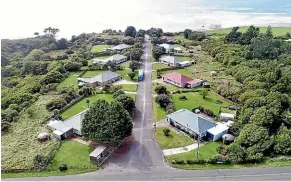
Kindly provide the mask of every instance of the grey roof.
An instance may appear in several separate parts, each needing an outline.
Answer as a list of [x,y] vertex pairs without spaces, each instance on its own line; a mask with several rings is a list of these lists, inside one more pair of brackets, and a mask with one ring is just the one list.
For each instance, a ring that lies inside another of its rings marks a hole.
[[163,56],[159,59],[162,61],[164,61],[170,63],[175,64],[180,62],[181,61],[176,58],[177,57],[171,56]]
[[174,46],[169,44],[161,44],[158,46],[163,47],[167,50],[172,49],[174,49]]
[[121,44],[119,45],[118,45],[110,49],[118,50],[121,50],[129,48],[130,46],[126,44]]
[[236,138],[232,135],[230,134],[224,134],[222,137],[223,139],[228,141],[232,141]]
[[105,59],[107,62],[110,61],[119,61],[119,60],[127,58],[126,56],[120,54],[116,54],[114,55],[109,57]]
[[206,119],[201,117],[190,111],[185,109],[182,109],[168,115],[166,116],[169,118],[179,123],[185,127],[188,128],[198,134],[200,134],[207,131],[207,130],[216,126],[216,124]]
[[81,128],[82,122],[87,111],[86,109],[85,111],[78,113],[78,114],[71,117],[63,122],[65,125],[70,126],[75,129],[79,131],[81,131]]
[[47,125],[56,130],[58,130],[65,133],[66,132],[72,129],[72,127],[66,125],[61,121],[55,120],[50,122],[47,124]]
[[88,155],[91,157],[98,157],[106,148],[107,147],[103,146],[99,145],[101,146],[97,146],[94,151],[93,151]]
[[110,80],[119,76],[121,76],[118,73],[110,71],[106,71],[94,77],[88,78],[77,78],[77,80],[88,83],[93,83],[98,82],[102,83]]

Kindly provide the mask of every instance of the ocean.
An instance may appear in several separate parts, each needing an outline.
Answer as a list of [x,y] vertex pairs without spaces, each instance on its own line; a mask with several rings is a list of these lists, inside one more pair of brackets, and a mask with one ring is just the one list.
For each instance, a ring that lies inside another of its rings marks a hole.
[[42,33],[45,28],[50,26],[61,29],[57,37],[62,37],[69,38],[73,35],[77,35],[81,33],[99,32],[105,29],[125,30],[126,26],[132,25],[138,28],[146,29],[152,27],[159,27],[166,31],[181,31],[187,28],[194,29],[209,28],[218,25],[225,28],[234,26],[253,25],[291,26],[291,0],[191,0],[93,0],[52,0],[48,1],[30,0],[4,0],[0,2],[1,10],[0,12],[1,22],[0,34],[1,38],[21,38],[33,36],[34,32]]

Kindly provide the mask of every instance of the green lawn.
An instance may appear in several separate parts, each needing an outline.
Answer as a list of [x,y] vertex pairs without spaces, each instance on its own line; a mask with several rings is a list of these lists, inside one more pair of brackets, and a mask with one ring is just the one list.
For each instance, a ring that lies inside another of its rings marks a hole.
[[176,58],[182,61],[191,61],[191,58],[187,56],[175,56]]
[[179,36],[175,36],[173,37],[177,40],[189,42],[191,40],[185,39],[183,35],[177,35]]
[[157,130],[156,136],[159,144],[162,150],[163,149],[168,149],[182,147],[193,144],[195,142],[188,137],[182,134],[180,135],[175,133],[175,131],[169,128],[171,131],[169,135],[170,136],[165,136],[163,130],[164,129],[168,127],[158,127]]
[[156,71],[152,71],[152,80],[156,80],[157,78],[157,72]]
[[79,75],[83,72],[81,71],[77,71],[75,72],[70,72],[69,76],[64,80],[60,83],[58,84],[57,88],[59,88],[65,85],[70,85],[70,84],[74,85],[75,88],[78,88],[77,81],[78,74]]
[[84,78],[88,78],[96,76],[104,72],[106,70],[96,70],[92,71],[88,71],[81,77]]
[[179,44],[174,44],[175,49],[176,47],[180,47],[182,50],[186,51],[186,48],[183,46]]
[[75,141],[65,140],[66,141],[62,141],[62,144],[60,148],[54,157],[51,163],[48,167],[48,169],[56,170],[62,164],[67,164],[69,168],[70,167],[82,167],[86,166],[92,168],[96,167],[96,165],[90,162],[89,155],[94,149],[94,147],[83,144]]
[[138,80],[138,71],[135,71],[136,74],[133,80],[131,80],[131,79],[128,75],[129,72],[130,74],[131,70],[127,69],[123,69],[125,70],[117,70],[116,72],[121,75],[122,79],[134,82],[137,82]]
[[[67,109],[60,115],[64,118],[62,119],[66,119],[75,115],[87,109],[88,107],[87,103],[86,102],[86,98],[83,98],[83,99]],[[113,101],[112,95],[110,94],[98,94],[89,97],[90,99],[90,104],[93,104],[96,100],[103,99],[107,100],[108,101]]]
[[131,92],[136,92],[137,88],[137,84],[122,84],[122,89],[120,90]]
[[[217,151],[217,147],[221,145],[223,143],[221,142],[210,142],[199,148],[199,159],[209,159],[214,156],[219,154]],[[168,156],[167,157],[170,163],[173,160],[195,160],[196,158],[197,149],[187,152],[178,154],[176,154]]]
[[155,61],[152,65],[152,69],[155,70],[163,68],[169,68],[169,66],[167,65],[156,62]]
[[96,45],[92,47],[90,51],[91,52],[93,53],[102,52],[104,48],[109,48],[113,46],[110,45]]
[[[273,34],[276,36],[282,36],[286,34],[287,32],[291,33],[291,27],[272,27]],[[209,33],[227,34],[231,31],[232,28],[225,28],[227,29],[212,30],[206,31]],[[260,31],[261,33],[265,33],[267,29],[267,27],[260,27]],[[247,32],[245,31],[249,28],[247,27],[240,27],[239,30],[241,32]]]
[[[172,97],[174,104],[177,110],[182,109],[187,109],[191,111],[194,108],[200,106],[202,106],[214,112],[214,114],[218,114],[220,106],[227,106],[230,104],[225,101],[224,101],[220,98],[210,91],[208,92],[208,96],[206,96],[206,99],[203,99],[199,92],[191,92],[178,94],[174,94]],[[186,99],[188,100],[184,101],[179,100],[179,97],[183,95],[184,95],[188,98]],[[216,100],[220,100],[224,103],[220,104],[216,103]]]
[[156,100],[153,100],[154,114],[154,121],[158,121],[162,119],[165,119],[166,113],[165,109],[160,107],[155,101]]

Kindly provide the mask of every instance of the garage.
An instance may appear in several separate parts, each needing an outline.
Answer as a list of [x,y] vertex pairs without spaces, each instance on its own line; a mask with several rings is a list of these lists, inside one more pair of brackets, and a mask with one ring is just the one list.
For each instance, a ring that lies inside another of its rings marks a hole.
[[219,124],[214,127],[209,129],[208,131],[207,129],[207,138],[208,136],[209,140],[214,141],[216,141],[222,138],[223,135],[228,133],[228,129],[230,128],[224,125],[219,123]]

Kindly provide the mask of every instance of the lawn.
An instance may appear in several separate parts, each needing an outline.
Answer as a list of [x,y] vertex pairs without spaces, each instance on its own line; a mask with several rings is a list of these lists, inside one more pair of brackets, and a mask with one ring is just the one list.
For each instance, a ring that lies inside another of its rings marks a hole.
[[155,70],[163,68],[169,68],[169,66],[167,65],[156,62],[155,61],[152,65],[152,69]]
[[165,109],[160,107],[159,104],[156,103],[154,99],[153,101],[154,113],[154,121],[159,121],[163,119],[165,119],[166,113]]
[[183,35],[178,35],[173,37],[177,40],[184,41],[188,42],[192,40],[185,39]]
[[122,85],[122,89],[120,90],[131,92],[136,92],[137,88],[137,84],[122,84],[121,87]]
[[[286,34],[287,32],[291,33],[291,27],[272,27],[272,29],[274,36],[282,36]],[[233,29],[231,28],[225,28],[227,29],[212,30],[206,31],[209,33],[227,34]],[[267,29],[267,27],[259,27],[261,33],[265,33]],[[241,32],[247,32],[245,31],[249,28],[247,27],[240,27],[239,30]]]
[[138,80],[138,71],[135,71],[136,74],[134,78],[133,77],[133,81],[128,75],[129,72],[130,74],[131,70],[129,69],[125,69],[123,70],[117,70],[116,72],[121,75],[122,79],[134,82],[137,82]]
[[47,128],[43,124],[46,122],[45,119],[53,114],[49,112],[47,112],[45,104],[54,97],[51,95],[46,95],[44,96],[40,96],[38,100],[23,113],[17,121],[12,123],[8,131],[6,132],[2,132],[1,137],[2,144],[1,147],[1,165],[2,169],[29,169],[33,167],[33,161],[36,155],[39,154],[46,156],[50,155],[52,151],[57,149],[58,143],[53,137],[51,140],[42,143],[37,141],[37,135],[42,132],[48,132]]
[[94,53],[101,52],[104,50],[102,49],[113,47],[110,45],[96,45],[92,47],[90,51],[90,52]]
[[[68,118],[73,116],[87,109],[88,107],[86,100],[88,98],[83,98],[83,99],[72,106],[70,107],[61,114],[63,118],[64,119],[68,119]],[[90,104],[92,104],[96,101],[100,99],[105,99],[107,101],[113,101],[112,95],[110,94],[98,94],[96,95],[90,96]]]
[[[202,106],[213,111],[216,116],[219,112],[220,105],[221,106],[226,106],[230,105],[230,104],[223,100],[213,93],[214,92],[209,91],[207,97],[206,95],[206,99],[203,99],[199,92],[191,92],[178,94],[174,94],[172,97],[172,99],[177,110],[182,109],[187,109],[191,111],[194,108],[200,106]],[[184,95],[188,98],[186,99],[188,100],[184,101],[179,100],[179,97],[183,95]],[[224,103],[220,104],[216,103],[217,100],[220,100]]]
[[191,61],[191,58],[187,56],[175,56],[178,60],[185,61]]
[[176,134],[174,130],[169,128],[167,129],[170,129],[170,133],[169,136],[165,136],[163,130],[164,129],[168,128],[166,127],[158,127],[157,130],[156,136],[159,144],[162,150],[163,149],[168,149],[175,148],[184,147],[188,145],[190,145],[194,143],[195,142],[188,137],[182,134]]
[[104,72],[106,70],[96,70],[92,71],[88,71],[81,77],[84,78],[88,78],[96,76]]
[[78,88],[77,81],[78,74],[79,75],[83,72],[81,71],[77,71],[75,72],[70,72],[69,76],[64,80],[60,83],[58,84],[57,88],[59,88],[66,85],[70,85],[70,84],[74,85],[74,88]]
[[173,45],[176,49],[176,47],[180,47],[183,51],[186,51],[186,48],[183,46],[179,44],[175,44]]
[[60,148],[54,157],[51,163],[48,167],[48,169],[56,170],[62,164],[67,164],[69,168],[70,167],[84,167],[93,168],[97,169],[95,164],[91,163],[89,159],[89,155],[94,149],[95,148],[75,141],[65,140],[66,141],[62,141],[62,144]]
[[[210,142],[199,148],[199,159],[209,159],[213,157],[214,156],[219,154],[217,151],[217,147],[223,144],[221,143],[223,142]],[[178,154],[176,154],[168,156],[167,157],[170,163],[173,160],[194,160],[196,159],[197,149],[187,152]]]
[[157,78],[157,72],[156,71],[152,71],[152,80],[156,80]]

